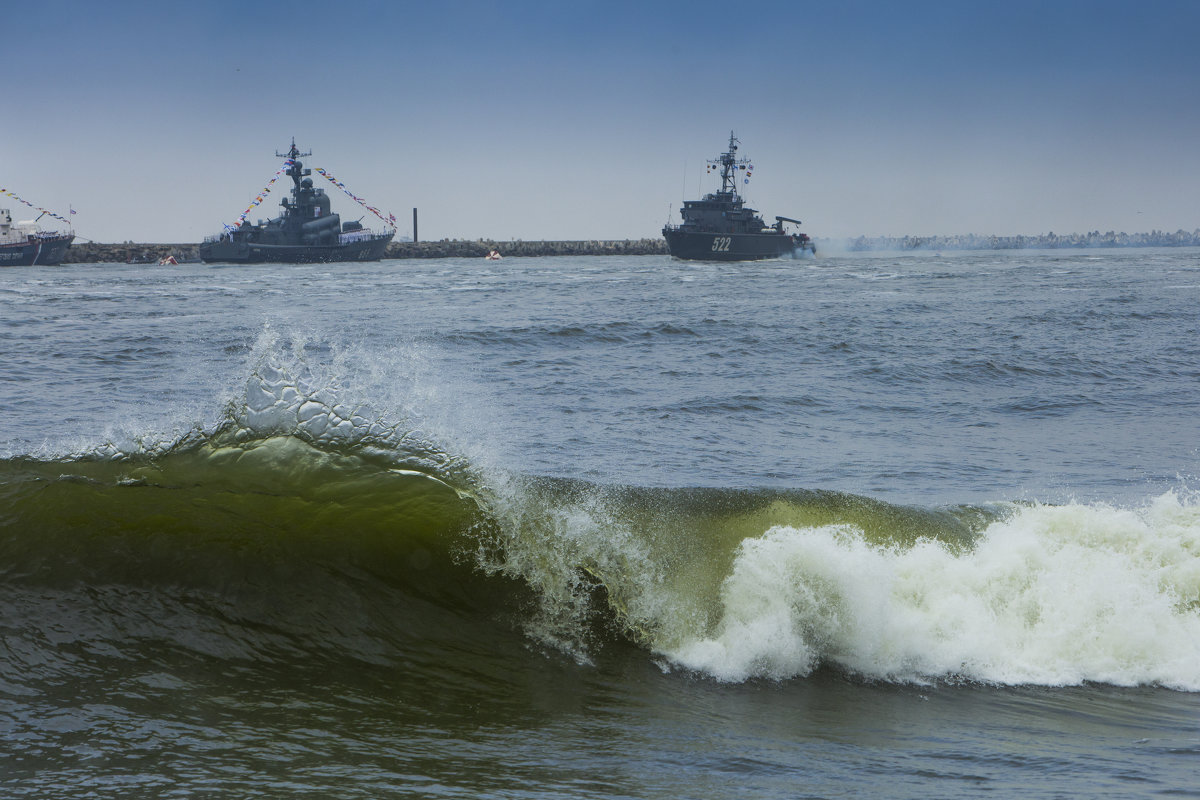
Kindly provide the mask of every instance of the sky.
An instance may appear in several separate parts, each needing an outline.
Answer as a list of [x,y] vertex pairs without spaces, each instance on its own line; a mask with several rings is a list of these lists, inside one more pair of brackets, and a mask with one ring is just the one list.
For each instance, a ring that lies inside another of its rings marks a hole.
[[[420,239],[616,239],[658,237],[664,222],[678,222],[681,202],[718,188],[704,164],[724,150],[732,130],[756,168],[743,196],[771,222],[776,214],[799,219],[813,237],[1174,231],[1200,229],[1200,3],[1195,0],[1033,0],[661,2],[616,0],[385,2],[39,2],[7,7],[1,37],[0,187],[73,220],[78,237],[101,242],[195,242],[233,222],[270,180],[292,140],[358,196],[399,220],[399,236],[411,235],[412,208],[418,208]],[[344,219],[378,220],[315,174]],[[250,219],[275,217],[285,184],[279,183]],[[21,219],[29,209],[1,196]]]

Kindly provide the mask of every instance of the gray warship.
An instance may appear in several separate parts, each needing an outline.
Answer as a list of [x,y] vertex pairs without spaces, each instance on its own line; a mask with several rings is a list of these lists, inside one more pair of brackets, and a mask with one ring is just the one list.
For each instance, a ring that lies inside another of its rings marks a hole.
[[0,209],[0,266],[28,266],[32,265],[49,266],[61,264],[74,238],[73,232],[49,231],[42,231],[37,224],[41,217],[47,213],[43,211],[37,219],[14,222],[9,209]]
[[359,221],[342,222],[339,215],[331,212],[330,198],[322,188],[314,188],[310,169],[305,168],[299,158],[310,156],[311,152],[301,153],[293,140],[288,153],[276,153],[277,157],[285,158],[286,174],[293,182],[291,197],[282,199],[283,215],[254,225],[247,222],[228,227],[224,233],[208,237],[200,245],[200,259],[207,263],[323,263],[349,261],[369,261],[381,259],[396,230],[377,232],[364,229]]
[[734,261],[759,260],[807,252],[815,254],[815,245],[806,233],[785,231],[785,223],[800,226],[800,220],[778,216],[774,225],[768,227],[756,210],[746,207],[737,189],[737,176],[749,177],[749,159],[736,157],[739,143],[731,130],[728,150],[709,162],[710,168],[719,168],[722,182],[720,192],[706,194],[701,200],[685,201],[681,211],[683,222],[679,225],[665,225],[662,232],[671,255],[680,259]]

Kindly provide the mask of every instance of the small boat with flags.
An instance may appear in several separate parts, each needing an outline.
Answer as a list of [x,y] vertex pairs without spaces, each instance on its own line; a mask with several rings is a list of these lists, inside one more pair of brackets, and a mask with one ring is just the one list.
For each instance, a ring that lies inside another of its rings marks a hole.
[[[207,263],[318,263],[380,260],[395,234],[395,216],[384,214],[353,194],[323,168],[316,169],[320,174],[385,223],[389,228],[381,232],[365,229],[359,220],[342,222],[340,215],[331,212],[331,201],[324,189],[313,186],[312,169],[305,168],[299,158],[310,156],[311,152],[301,153],[293,140],[288,152],[275,154],[285,159],[283,165],[236,222],[220,234],[207,237],[199,248],[201,260]],[[282,199],[283,214],[276,218],[252,224],[247,220],[249,213],[265,199],[275,181],[284,174],[292,179],[291,197]]]
[[785,224],[800,226],[800,220],[778,216],[774,225],[768,226],[756,210],[745,206],[744,199],[737,190],[738,177],[748,184],[753,168],[749,160],[737,157],[738,141],[731,130],[728,150],[709,162],[709,171],[719,170],[722,182],[720,192],[706,194],[702,199],[685,201],[681,210],[682,224],[664,226],[663,233],[670,254],[680,259],[730,261],[740,261],[776,258],[806,252],[815,254],[815,245],[806,233],[786,231]]

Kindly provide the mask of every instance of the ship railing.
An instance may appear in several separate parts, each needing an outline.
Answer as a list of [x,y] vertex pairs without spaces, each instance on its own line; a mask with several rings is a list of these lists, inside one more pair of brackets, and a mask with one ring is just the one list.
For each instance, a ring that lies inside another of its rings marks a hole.
[[346,232],[339,235],[339,243],[346,244],[355,242],[368,241],[387,236],[389,234],[368,230],[360,230],[356,231]]
[[203,243],[215,243],[223,241],[231,241],[231,235],[228,231],[223,233],[209,235],[203,238]]

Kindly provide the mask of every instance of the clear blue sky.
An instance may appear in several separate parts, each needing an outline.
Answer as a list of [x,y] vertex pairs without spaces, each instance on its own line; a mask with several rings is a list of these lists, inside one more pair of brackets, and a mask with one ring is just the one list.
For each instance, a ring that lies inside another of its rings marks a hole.
[[[632,238],[655,236],[683,199],[714,188],[703,162],[721,152],[732,128],[756,168],[746,199],[768,216],[796,216],[813,236],[1174,230],[1200,228],[1200,3],[1195,0],[955,2],[587,2],[197,2],[44,2],[6,8],[0,60],[6,87],[0,121],[0,185],[60,214],[74,206],[77,234],[100,241],[196,241],[236,218],[280,165],[274,154],[293,138],[360,196],[397,216],[407,234],[414,205],[420,208],[421,238]],[[275,215],[281,193],[275,191],[254,217]],[[334,209],[355,218],[353,202],[334,194]]]

